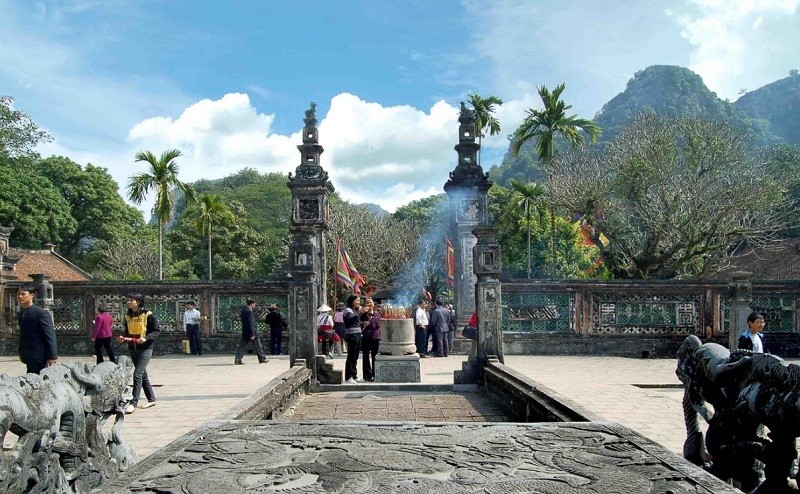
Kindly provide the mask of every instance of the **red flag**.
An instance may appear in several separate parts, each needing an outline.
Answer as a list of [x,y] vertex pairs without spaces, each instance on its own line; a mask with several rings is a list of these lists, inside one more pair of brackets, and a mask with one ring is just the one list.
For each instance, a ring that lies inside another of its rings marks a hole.
[[452,287],[456,286],[455,285],[455,275],[456,271],[455,264],[455,252],[452,244],[448,236],[445,237],[446,243],[446,254],[445,258],[446,270],[446,284]]

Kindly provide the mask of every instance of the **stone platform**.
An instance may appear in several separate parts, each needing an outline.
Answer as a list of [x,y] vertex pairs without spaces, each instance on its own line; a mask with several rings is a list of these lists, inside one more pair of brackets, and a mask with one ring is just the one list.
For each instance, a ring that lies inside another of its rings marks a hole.
[[605,493],[733,493],[737,491],[656,444],[620,425],[609,423],[468,424],[460,423],[318,422],[212,421],[159,451],[132,468],[122,479],[103,485],[104,493],[163,492],[198,494],[228,494],[282,491],[309,492],[470,492]]

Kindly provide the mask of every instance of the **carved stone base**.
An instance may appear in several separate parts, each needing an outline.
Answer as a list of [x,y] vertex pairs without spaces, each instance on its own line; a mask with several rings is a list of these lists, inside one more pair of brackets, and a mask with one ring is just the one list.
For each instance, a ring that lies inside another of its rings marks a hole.
[[343,422],[222,421],[210,423],[202,429],[186,435],[130,470],[126,476],[103,486],[104,493],[179,492],[190,494],[229,494],[282,491],[303,492],[402,492],[453,493],[457,492],[618,493],[734,493],[738,491],[662,447],[619,425],[607,423],[531,424],[492,424],[381,422],[367,424]]
[[375,378],[376,382],[389,383],[417,383],[421,382],[420,359],[419,354],[397,356],[391,355],[377,355],[375,359]]

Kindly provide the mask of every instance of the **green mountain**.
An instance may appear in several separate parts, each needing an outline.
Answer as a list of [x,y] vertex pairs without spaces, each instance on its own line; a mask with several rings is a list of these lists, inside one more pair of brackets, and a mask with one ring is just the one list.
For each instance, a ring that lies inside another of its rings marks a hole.
[[634,118],[642,112],[651,111],[663,116],[703,116],[710,119],[726,121],[731,125],[751,133],[756,145],[763,146],[775,142],[776,138],[769,131],[769,125],[766,121],[754,118],[731,102],[718,98],[716,94],[708,89],[700,76],[688,69],[676,66],[656,65],[637,72],[628,82],[625,90],[606,103],[593,119],[604,130],[600,142],[608,142],[618,135],[625,126]]
[[[601,146],[614,138],[639,114],[650,111],[667,116],[700,116],[723,121],[750,133],[756,146],[765,146],[784,140],[794,144],[800,141],[800,128],[791,125],[793,116],[795,123],[800,109],[800,77],[793,71],[791,76],[746,94],[735,103],[721,99],[706,87],[701,77],[688,69],[676,66],[655,65],[635,73],[626,86],[625,90],[606,103],[594,117],[594,121],[602,128],[603,133],[598,142]],[[517,158],[507,152],[501,165],[489,169],[490,179],[506,187],[511,178],[523,181],[539,182],[546,179],[533,150],[533,142],[523,146]],[[565,144],[557,141],[557,148],[563,149]]]
[[769,128],[772,134],[790,144],[800,145],[800,128],[797,124],[800,116],[800,73],[794,68],[788,77],[779,80],[747,93],[740,97],[735,103],[735,107],[754,119],[762,119],[769,123]]

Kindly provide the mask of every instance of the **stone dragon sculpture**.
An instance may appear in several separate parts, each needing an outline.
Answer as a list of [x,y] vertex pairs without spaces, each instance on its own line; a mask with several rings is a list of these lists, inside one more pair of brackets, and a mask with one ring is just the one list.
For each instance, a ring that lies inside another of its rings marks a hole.
[[[763,493],[797,492],[797,451],[795,439],[800,435],[800,367],[768,354],[755,354],[746,350],[731,351],[713,342],[703,344],[693,335],[686,338],[679,349],[676,374],[684,385],[683,405],[687,436],[684,446],[684,455],[689,461],[702,466],[721,479],[733,481],[736,486],[746,492]],[[700,418],[708,424],[707,432],[703,435]]]
[[[56,365],[43,370],[40,375],[30,374],[16,377],[0,374],[0,439],[5,440],[9,432],[17,436],[17,442],[0,456],[0,491],[9,493],[26,492],[71,493],[85,492],[116,476],[138,460],[136,454],[121,438],[120,429],[124,421],[124,408],[131,399],[131,383],[134,367],[129,357],[119,356],[117,363],[105,362],[94,366],[75,362]],[[111,416],[115,419],[109,433],[104,432],[103,426]]]

